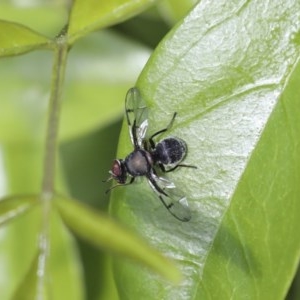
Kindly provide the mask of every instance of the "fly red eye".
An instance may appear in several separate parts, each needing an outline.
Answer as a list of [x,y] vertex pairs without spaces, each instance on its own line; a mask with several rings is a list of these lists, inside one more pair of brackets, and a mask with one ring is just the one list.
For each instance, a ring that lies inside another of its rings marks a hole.
[[119,161],[118,160],[114,160],[111,170],[111,172],[114,177],[118,177],[121,176],[122,172],[121,165]]
[[111,168],[110,173],[115,180],[120,184],[125,184],[127,177],[127,172],[126,172],[123,160],[114,160]]

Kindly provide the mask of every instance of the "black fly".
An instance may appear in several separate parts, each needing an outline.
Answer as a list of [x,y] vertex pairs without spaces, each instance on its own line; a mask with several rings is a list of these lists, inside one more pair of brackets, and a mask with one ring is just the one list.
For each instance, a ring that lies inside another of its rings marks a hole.
[[164,205],[173,216],[181,221],[189,221],[191,216],[186,197],[181,195],[173,183],[166,179],[157,175],[155,167],[156,165],[164,172],[169,172],[174,170],[179,167],[186,167],[197,168],[193,166],[181,164],[187,152],[187,147],[185,142],[181,139],[172,137],[164,139],[156,144],[154,138],[170,129],[176,117],[176,112],[172,117],[171,121],[167,127],[153,134],[149,139],[145,139],[148,126],[148,110],[137,88],[131,88],[126,95],[125,111],[131,139],[134,149],[125,159],[118,159],[114,160],[111,170],[109,172],[112,176],[107,180],[114,179],[118,183],[111,188],[107,192],[116,187],[122,185],[127,185],[132,184],[137,176],[145,176],[153,190],[157,193],[160,199]]

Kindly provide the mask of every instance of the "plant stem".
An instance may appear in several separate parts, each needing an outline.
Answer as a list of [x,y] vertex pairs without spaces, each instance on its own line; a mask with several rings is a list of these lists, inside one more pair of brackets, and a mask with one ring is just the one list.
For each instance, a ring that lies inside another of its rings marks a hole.
[[47,132],[45,149],[45,153],[43,173],[42,193],[42,197],[44,200],[52,198],[54,193],[54,186],[55,170],[57,149],[59,122],[62,98],[62,90],[64,79],[68,48],[65,36],[60,36],[57,40],[57,47],[55,51],[54,66],[53,64],[52,78],[51,91],[49,107],[49,115],[47,127]]
[[55,170],[57,153],[58,135],[59,123],[62,99],[62,94],[68,50],[67,35],[61,34],[56,40],[56,45],[54,52],[54,62],[52,72],[51,95],[50,95],[47,127],[45,149],[45,153],[43,169],[43,175],[42,188],[40,197],[42,202],[42,219],[43,221],[41,231],[39,235],[38,273],[37,292],[36,299],[41,300],[48,294],[47,287],[47,258],[50,251],[50,242],[49,229],[51,217],[51,200],[53,199],[55,192],[54,181],[55,183]]

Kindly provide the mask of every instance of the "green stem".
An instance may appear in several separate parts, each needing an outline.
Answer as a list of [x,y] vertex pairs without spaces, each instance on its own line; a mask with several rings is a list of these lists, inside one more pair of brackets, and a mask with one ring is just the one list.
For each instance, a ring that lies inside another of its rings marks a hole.
[[44,163],[43,170],[43,177],[41,195],[43,219],[42,227],[39,237],[38,273],[39,275],[37,286],[37,292],[36,299],[44,299],[45,294],[48,294],[47,289],[47,260],[50,249],[50,240],[49,231],[51,212],[51,200],[53,199],[55,192],[55,171],[57,152],[58,137],[59,123],[62,99],[62,94],[68,50],[67,35],[61,34],[56,40],[56,45],[54,55],[54,63],[52,73],[51,93],[50,97],[46,138]]
[[62,98],[62,94],[68,49],[66,38],[62,36],[57,39],[57,47],[55,51],[55,57],[52,74],[52,78],[51,93],[49,107],[49,117],[47,127],[47,132],[45,150],[45,155],[43,173],[42,193],[42,197],[44,200],[53,198],[54,192],[54,184],[55,172],[57,149],[58,136],[59,122]]

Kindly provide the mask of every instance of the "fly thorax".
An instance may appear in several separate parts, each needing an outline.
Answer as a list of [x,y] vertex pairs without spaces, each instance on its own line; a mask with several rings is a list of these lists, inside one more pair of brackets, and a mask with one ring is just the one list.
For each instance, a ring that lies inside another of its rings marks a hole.
[[152,162],[151,156],[149,152],[142,150],[137,150],[128,155],[125,160],[126,168],[128,173],[132,176],[143,176],[147,174],[150,170],[153,163]]

